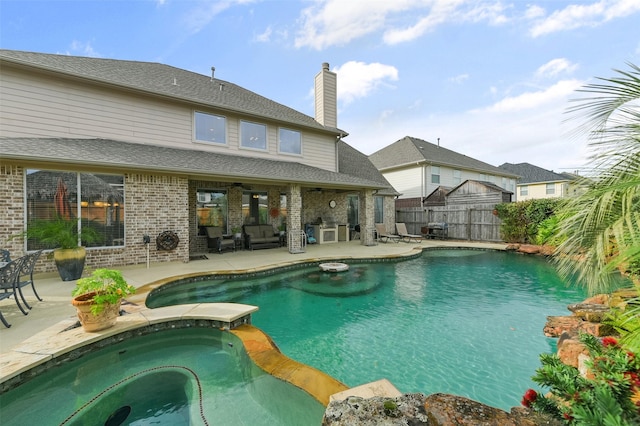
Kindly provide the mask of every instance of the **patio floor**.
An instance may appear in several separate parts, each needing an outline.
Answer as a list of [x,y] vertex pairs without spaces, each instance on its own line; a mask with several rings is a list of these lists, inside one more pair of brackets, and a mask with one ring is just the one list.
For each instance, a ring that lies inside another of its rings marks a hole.
[[[210,253],[206,255],[207,259],[193,260],[187,263],[177,262],[152,263],[148,269],[146,263],[119,268],[128,282],[138,288],[174,277],[211,272],[234,272],[260,270],[293,263],[313,261],[327,261],[335,259],[349,259],[409,256],[424,248],[431,247],[470,247],[503,250],[507,245],[499,244],[458,241],[425,240],[420,243],[382,243],[372,246],[364,246],[357,240],[348,242],[307,246],[305,253],[290,254],[286,248],[277,248],[249,251],[227,252],[222,254]],[[63,282],[56,273],[35,275],[36,288],[43,300],[39,303],[29,288],[25,288],[25,297],[33,308],[26,317],[18,309],[13,299],[6,299],[0,302],[0,308],[7,321],[12,324],[11,328],[0,327],[0,353],[8,352],[13,346],[56,324],[76,317],[75,309],[71,304],[71,293],[75,285],[75,281]]]

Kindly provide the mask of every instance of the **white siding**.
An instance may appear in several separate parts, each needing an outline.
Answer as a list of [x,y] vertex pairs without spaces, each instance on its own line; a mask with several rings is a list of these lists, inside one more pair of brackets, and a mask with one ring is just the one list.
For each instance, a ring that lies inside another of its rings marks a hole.
[[[502,186],[502,176],[494,175],[481,174],[475,171],[466,170],[461,168],[455,168],[443,166],[439,166],[440,170],[440,183],[432,183],[432,171],[431,166],[419,165],[400,170],[388,171],[383,172],[384,176],[398,192],[402,194],[399,198],[405,198],[426,197],[434,191],[440,186],[453,188],[468,180],[479,180],[492,182],[499,186]],[[460,170],[460,181],[454,181],[454,170]],[[508,186],[514,183],[513,179],[507,178],[506,182]],[[506,190],[513,191],[513,188],[506,187]]]
[[[277,123],[267,122],[268,146],[267,151],[246,150],[239,147],[239,117],[226,114],[222,112],[144,95],[58,78],[19,71],[3,66],[0,78],[0,137],[56,137],[79,138],[106,138],[130,142],[143,143],[275,159],[298,162],[332,171],[336,170],[335,136],[302,131],[303,156],[296,156],[277,154]],[[193,141],[193,113],[195,109],[225,116],[227,120],[227,145],[221,145]]]
[[411,198],[420,197],[428,195],[424,190],[422,182],[422,168],[420,167],[407,168],[409,169],[397,170],[383,173],[384,176],[394,189],[400,193],[401,193],[400,198]]
[[[562,182],[554,182],[554,194],[546,194],[547,183],[531,183],[524,185],[519,185],[517,190],[515,200],[518,201],[525,201],[531,199],[556,198],[559,198],[567,196],[566,184]],[[520,195],[520,186],[528,186],[528,194],[524,196]]]

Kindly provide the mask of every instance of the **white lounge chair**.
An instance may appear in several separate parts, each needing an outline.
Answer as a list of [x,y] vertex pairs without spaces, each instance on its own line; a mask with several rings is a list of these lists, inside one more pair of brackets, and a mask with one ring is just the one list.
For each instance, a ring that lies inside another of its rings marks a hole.
[[401,238],[399,235],[391,234],[387,233],[385,226],[381,223],[377,223],[375,224],[377,235],[377,239],[383,242],[393,241],[393,242],[397,243],[399,242]]
[[418,243],[420,243],[423,239],[424,238],[420,235],[414,234],[409,234],[407,231],[405,223],[395,223],[396,227],[397,233],[401,238],[403,241],[407,242],[411,242],[412,240]]

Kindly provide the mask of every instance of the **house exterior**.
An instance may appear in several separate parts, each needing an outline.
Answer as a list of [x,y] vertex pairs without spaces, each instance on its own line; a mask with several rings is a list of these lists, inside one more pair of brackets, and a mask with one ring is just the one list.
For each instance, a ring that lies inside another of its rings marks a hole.
[[446,188],[440,187],[424,200],[422,210],[423,224],[446,224],[448,238],[482,241],[501,241],[500,232],[501,220],[496,216],[495,205],[503,203],[508,203],[512,201],[513,193],[493,183],[474,180],[467,180],[453,188]]
[[576,179],[566,174],[559,174],[528,163],[520,163],[516,164],[508,163],[503,163],[499,168],[520,176],[516,185],[516,197],[515,201],[525,201],[531,199],[554,198],[564,198],[570,195],[569,185]]
[[414,137],[407,136],[370,155],[369,158],[392,186],[401,194],[399,199],[417,199],[419,205],[428,196],[441,186],[453,188],[468,180],[489,182],[511,192],[515,191],[517,174],[507,171],[440,146]]
[[[16,256],[35,248],[12,236],[24,230],[31,220],[63,216],[81,219],[83,226],[96,226],[103,238],[88,248],[87,266],[96,267],[179,260],[188,261],[191,254],[206,251],[206,236],[201,235],[202,226],[220,226],[228,233],[246,224],[270,224],[275,229],[286,225],[288,249],[292,254],[304,248],[304,226],[319,219],[332,223],[347,225],[349,219],[372,229],[377,210],[393,203],[393,189],[364,156],[341,140],[348,134],[337,127],[336,76],[325,62],[315,78],[316,96],[315,118],[306,115],[215,76],[206,76],[159,63],[90,58],[5,50],[0,51],[0,186],[4,208],[0,216],[0,242]],[[374,244],[365,233],[361,238],[364,245]],[[387,194],[380,206],[376,194]],[[359,169],[349,163],[349,158],[358,160]],[[51,261],[39,269],[54,269]]]

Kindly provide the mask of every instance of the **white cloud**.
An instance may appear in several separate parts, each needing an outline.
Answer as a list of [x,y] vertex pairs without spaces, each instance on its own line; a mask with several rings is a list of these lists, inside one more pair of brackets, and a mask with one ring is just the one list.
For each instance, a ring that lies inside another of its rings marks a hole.
[[474,110],[474,112],[486,111],[488,112],[505,113],[533,109],[543,107],[544,105],[566,101],[569,96],[583,84],[578,80],[562,80],[543,90],[523,93],[519,95],[511,97],[507,97],[490,106],[480,110]]
[[574,72],[578,67],[578,65],[572,63],[568,60],[564,58],[558,58],[550,61],[538,68],[536,72],[536,76],[540,78],[556,77],[558,75],[562,73],[570,74]]
[[74,55],[91,57],[95,57],[99,58],[104,56],[95,50],[90,42],[83,42],[75,40],[71,41],[70,50],[65,53],[69,55]]
[[301,26],[295,39],[295,47],[309,47],[320,50],[333,46],[345,45],[356,39],[372,33],[382,32],[383,41],[388,44],[396,44],[413,40],[447,22],[476,22],[485,21],[491,24],[501,24],[509,19],[503,14],[504,8],[500,1],[469,2],[465,0],[398,0],[382,2],[331,0],[316,0],[313,4],[302,11],[300,18]]
[[544,8],[541,7],[536,5],[530,5],[526,10],[525,15],[524,15],[526,19],[534,19],[543,17],[546,13],[544,9]]
[[531,36],[536,37],[560,31],[564,31],[587,26],[597,26],[611,20],[628,16],[635,13],[640,12],[640,2],[637,0],[601,0],[590,4],[572,4],[563,9],[555,11],[550,16],[535,23],[530,32]]
[[374,3],[363,1],[319,0],[309,7],[303,10],[301,14],[302,27],[295,38],[295,48],[307,46],[319,50],[335,45],[344,45],[357,38],[379,30],[384,24],[387,13],[401,8],[405,1],[394,1]]
[[203,29],[218,15],[222,12],[234,6],[239,5],[248,4],[253,2],[256,0],[225,0],[223,1],[215,1],[199,2],[197,6],[191,9],[187,14],[183,16],[182,21],[189,33],[194,34],[199,32]]
[[469,74],[465,74],[467,73],[463,74],[462,74],[448,78],[447,81],[448,81],[455,84],[461,84],[465,81],[469,79]]
[[255,40],[259,42],[269,42],[272,34],[272,29],[270,25],[263,33],[256,36]]
[[338,75],[338,81],[337,94],[339,101],[345,105],[350,103],[357,99],[365,97],[382,85],[390,81],[398,81],[398,71],[395,67],[378,63],[371,63],[367,64],[363,62],[350,61],[332,70]]

